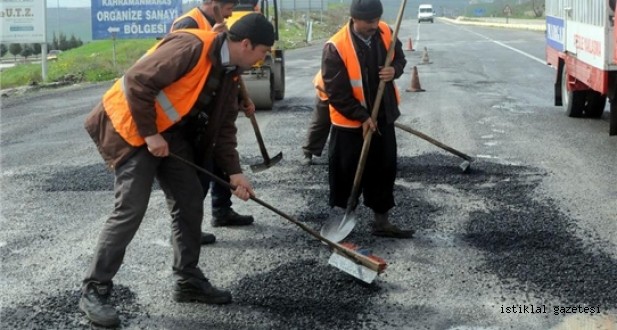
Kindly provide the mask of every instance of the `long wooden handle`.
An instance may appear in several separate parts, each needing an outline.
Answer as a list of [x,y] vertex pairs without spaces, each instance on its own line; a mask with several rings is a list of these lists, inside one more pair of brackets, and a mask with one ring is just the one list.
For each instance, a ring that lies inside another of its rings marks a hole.
[[266,148],[256,119],[254,114],[252,114],[249,118],[253,127],[260,150],[261,153],[265,163],[268,164],[270,163],[270,158]]
[[[265,163],[269,165],[270,158],[268,153],[262,136],[259,127],[257,120],[254,113],[248,116],[250,120],[255,133],[256,138],[263,158]],[[240,76],[239,82],[240,86],[240,92],[243,103],[247,104],[250,100],[249,95],[244,82]]]
[[[395,28],[393,33],[391,42],[388,49],[385,62],[384,67],[385,68],[390,66],[393,60],[395,51],[395,46],[398,39],[398,34],[402,20],[404,11],[407,1],[408,0],[402,0],[395,25]],[[372,114],[371,118],[375,121],[377,120],[378,110],[379,110],[383,94],[385,90],[386,81],[380,80],[378,91],[372,110]]]
[[[260,150],[265,163],[269,165],[270,159],[267,150],[256,119],[253,113],[249,118],[253,127]],[[249,95],[242,77],[239,77],[240,93],[243,103],[247,104],[251,100]],[[213,4],[214,16],[216,23],[223,23],[224,19],[221,14],[219,5],[216,3]]]
[[[326,244],[334,250],[362,265],[371,269],[372,270],[379,272],[379,263],[357,252],[342,246],[322,236],[318,232],[280,210],[260,199],[252,195],[251,194],[250,199],[267,208],[293,223],[314,237]],[[174,153],[170,153],[170,156],[184,163],[205,174],[217,183],[232,190],[236,190],[236,187],[228,182],[220,178],[213,173]]]
[[[353,184],[351,193],[348,200],[346,214],[349,214],[356,206],[356,202],[365,166],[366,160],[367,159],[373,132],[370,129],[365,137]],[[390,66],[394,56],[395,48],[402,19],[407,0],[402,0],[398,14],[391,42],[388,49],[384,66],[385,68]],[[371,116],[373,122],[376,122],[379,110],[385,89],[386,81],[380,80],[376,97],[373,106]]]
[[224,18],[222,15],[221,10],[218,3],[213,3],[213,9],[215,22],[220,24],[224,22]]
[[436,140],[423,133],[411,128],[411,127],[398,123],[393,124],[398,128],[417,136],[437,146],[470,162],[474,160],[474,158],[455,149]]

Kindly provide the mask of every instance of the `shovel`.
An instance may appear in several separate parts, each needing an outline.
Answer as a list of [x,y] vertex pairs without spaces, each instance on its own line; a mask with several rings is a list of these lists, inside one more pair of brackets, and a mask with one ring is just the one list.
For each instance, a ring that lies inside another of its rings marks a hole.
[[[251,170],[254,172],[259,172],[265,170],[278,163],[283,158],[282,152],[280,152],[274,157],[270,158],[266,148],[254,113],[249,117],[256,136],[256,137],[264,162],[259,164],[250,165]],[[240,93],[244,103],[247,103],[250,98],[244,82],[242,78],[239,79],[240,87]],[[218,4],[215,4],[213,8],[215,21],[218,23],[223,23],[224,19],[221,13],[221,10]]]
[[[348,244],[342,245],[332,241],[322,236],[316,231],[305,224],[299,221],[255,196],[251,195],[250,199],[265,207],[286,219],[296,225],[309,234],[322,242],[332,248],[334,252],[329,261],[329,264],[367,283],[371,283],[377,276],[385,271],[387,265],[384,260],[375,256],[364,253],[354,246]],[[172,153],[168,155],[184,163],[205,174],[217,183],[232,190],[236,190],[236,187],[207,170],[180,156]]]
[[[349,235],[354,228],[357,222],[355,213],[360,185],[362,178],[365,165],[369,150],[373,132],[369,129],[365,137],[351,192],[343,218],[335,217],[331,218],[320,230],[321,235],[334,242],[339,242]],[[392,37],[392,41],[388,49],[385,62],[384,67],[389,67],[392,61],[399,30],[407,0],[402,0]],[[386,81],[380,80],[377,93],[371,114],[372,121],[376,123],[378,114],[385,88]]]
[[434,139],[429,136],[406,125],[399,123],[394,123],[395,127],[412,134],[416,136],[457,156],[464,160],[459,166],[463,173],[467,173],[469,171],[470,165],[474,160],[474,158],[468,155]]
[[[263,163],[259,164],[250,165],[251,170],[254,172],[259,172],[265,170],[278,163],[283,158],[282,151],[272,158],[270,158],[264,143],[257,121],[255,117],[255,112],[249,118],[255,133],[257,141],[259,145],[260,151],[264,160]],[[249,99],[249,95],[243,80],[240,78],[240,91],[242,99],[246,103]]]

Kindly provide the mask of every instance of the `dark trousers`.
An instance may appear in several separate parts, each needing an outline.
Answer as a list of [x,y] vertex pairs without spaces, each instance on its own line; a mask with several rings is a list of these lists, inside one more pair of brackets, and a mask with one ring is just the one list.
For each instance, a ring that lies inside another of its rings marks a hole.
[[315,104],[315,108],[312,113],[312,116],[307,133],[306,141],[302,148],[304,153],[317,156],[321,156],[323,150],[327,141],[330,130],[331,124],[329,110],[329,105],[328,100],[324,101],[317,97],[316,96]]
[[[231,190],[229,188],[217,183],[208,176],[202,173],[199,173],[199,178],[204,194],[204,200],[207,195],[208,191],[212,189],[211,193],[212,215],[217,216],[224,215],[231,206],[232,204],[231,198],[232,194]],[[230,181],[229,176],[211,159],[207,161],[206,166],[208,170],[220,178],[228,182]]]
[[[393,124],[379,125],[379,132],[373,134],[361,182],[359,193],[363,198],[364,205],[370,208],[377,213],[385,213],[395,205],[393,194],[394,184],[397,168],[397,143]],[[347,208],[347,202],[351,193],[356,170],[364,141],[361,128],[353,130],[333,126],[330,138],[329,151],[329,175],[330,193],[329,204],[336,207]]]
[[[141,223],[147,208],[154,179],[157,179],[164,193],[172,219],[173,273],[176,280],[187,280],[204,277],[198,266],[201,247],[200,243],[203,212],[203,193],[199,184],[196,171],[188,165],[172,157],[159,158],[154,156],[143,145],[128,160],[115,169],[115,209],[105,223],[100,233],[92,262],[83,282],[84,287],[91,282],[99,284],[110,284],[122,264],[126,248],[133,238]],[[169,145],[170,151],[186,159],[193,159],[192,150],[186,140],[179,134],[163,134]]]

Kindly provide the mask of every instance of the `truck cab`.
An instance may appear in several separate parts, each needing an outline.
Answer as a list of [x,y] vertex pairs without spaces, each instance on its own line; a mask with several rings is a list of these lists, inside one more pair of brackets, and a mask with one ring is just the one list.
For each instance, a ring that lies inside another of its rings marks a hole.
[[557,70],[554,85],[554,104],[563,106],[566,116],[573,117],[602,118],[606,104],[610,100],[609,135],[617,135],[617,35],[614,28],[615,0],[546,0],[546,62]]

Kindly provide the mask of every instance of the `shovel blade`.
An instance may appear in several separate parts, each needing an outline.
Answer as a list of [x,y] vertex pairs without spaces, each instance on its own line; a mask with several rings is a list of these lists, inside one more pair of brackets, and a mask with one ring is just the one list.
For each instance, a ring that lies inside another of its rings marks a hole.
[[269,159],[268,161],[264,160],[264,163],[250,165],[251,170],[255,173],[263,171],[275,165],[282,160],[283,154],[282,156],[282,152],[281,152],[274,157]]
[[346,214],[341,220],[340,217],[333,217],[320,229],[320,234],[324,237],[334,242],[339,242],[346,238],[351,232],[354,228],[356,224],[356,218],[354,213]]
[[347,258],[336,252],[334,252],[329,259],[328,263],[338,269],[343,271],[364,282],[370,284],[377,277],[378,273],[375,271],[362,265],[355,262]]
[[470,166],[470,162],[466,160],[464,162],[459,165],[459,167],[462,171],[464,173],[468,173]]

